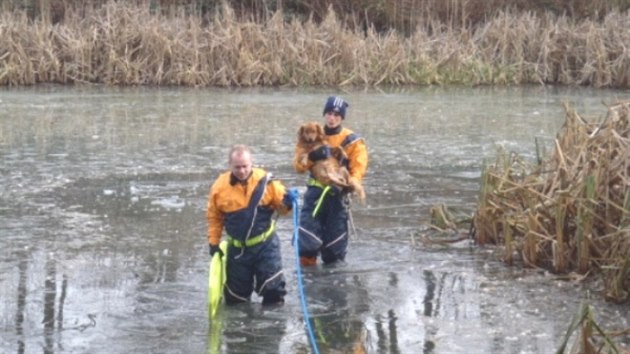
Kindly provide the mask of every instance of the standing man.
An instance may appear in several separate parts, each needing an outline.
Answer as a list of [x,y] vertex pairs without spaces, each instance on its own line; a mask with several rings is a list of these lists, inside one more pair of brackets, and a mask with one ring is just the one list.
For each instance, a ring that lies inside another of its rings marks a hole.
[[262,305],[282,304],[286,293],[283,273],[279,239],[275,231],[275,219],[272,220],[274,213],[287,214],[298,197],[297,189],[286,190],[280,181],[272,179],[271,174],[259,168],[252,168],[253,159],[250,148],[245,145],[236,145],[230,150],[228,162],[230,170],[221,174],[211,187],[207,204],[208,238],[211,258],[215,252],[221,252],[219,244],[223,230],[227,233],[228,245],[226,273],[227,277],[224,296],[227,305],[243,302],[248,302],[253,291],[263,297]]
[[[300,261],[303,266],[315,265],[320,252],[324,265],[344,260],[347,251],[348,239],[348,223],[349,191],[332,188],[331,192],[324,193],[325,186],[309,176],[300,217],[299,240]],[[348,156],[347,161],[340,161],[348,168],[351,177],[360,183],[366,172],[368,161],[367,149],[364,139],[349,129],[342,127],[342,122],[345,118],[349,104],[340,97],[330,96],[325,102],[323,112],[325,122],[324,126],[326,145],[310,153],[306,163],[302,162],[297,148],[293,163],[295,170],[299,173],[304,173],[310,169],[315,161],[327,158],[331,155],[331,148],[342,147]]]

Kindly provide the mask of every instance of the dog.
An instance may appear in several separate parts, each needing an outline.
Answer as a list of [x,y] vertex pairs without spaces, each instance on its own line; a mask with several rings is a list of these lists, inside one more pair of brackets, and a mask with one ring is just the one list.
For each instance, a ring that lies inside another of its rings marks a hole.
[[[321,160],[315,161],[310,171],[313,177],[322,184],[335,186],[344,189],[350,189],[363,203],[365,200],[365,192],[361,183],[351,178],[347,168],[341,165],[340,162],[348,158],[345,152],[341,147],[331,148],[331,157]],[[308,154],[324,145],[324,131],[321,125],[316,122],[309,122],[300,126],[298,131],[297,144],[299,158],[301,163],[305,165],[308,163]]]

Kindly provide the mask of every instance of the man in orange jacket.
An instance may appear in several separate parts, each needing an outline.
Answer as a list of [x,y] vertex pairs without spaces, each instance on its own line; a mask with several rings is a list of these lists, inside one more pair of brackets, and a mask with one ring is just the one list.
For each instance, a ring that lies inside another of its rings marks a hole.
[[[324,186],[310,176],[307,185],[300,217],[299,240],[300,262],[305,266],[316,264],[317,256],[320,252],[322,261],[326,264],[344,260],[347,251],[348,239],[348,208],[349,202],[348,191],[333,190],[333,192],[324,193]],[[348,156],[347,161],[340,161],[348,168],[351,178],[360,182],[366,173],[368,162],[367,148],[364,139],[349,129],[342,126],[342,122],[345,118],[349,104],[341,98],[336,96],[331,96],[325,101],[323,112],[325,123],[324,129],[326,145],[310,153],[306,164],[302,160],[297,146],[293,163],[295,170],[299,173],[304,173],[312,167],[314,161],[327,158],[331,155],[331,148],[342,147]]]
[[208,238],[211,256],[216,252],[221,252],[219,244],[223,230],[227,233],[228,245],[226,273],[227,277],[224,296],[227,305],[250,301],[250,297],[254,290],[263,298],[262,305],[280,304],[284,302],[285,288],[279,239],[275,231],[274,213],[287,214],[298,197],[298,191],[293,188],[287,191],[280,181],[272,179],[272,175],[262,169],[253,167],[251,149],[244,145],[234,145],[229,154],[229,162],[230,170],[221,174],[211,187],[207,204]]

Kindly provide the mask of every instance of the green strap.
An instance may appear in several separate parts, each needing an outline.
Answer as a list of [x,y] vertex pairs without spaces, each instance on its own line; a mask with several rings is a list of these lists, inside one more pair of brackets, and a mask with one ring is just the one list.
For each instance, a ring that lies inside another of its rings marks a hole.
[[325,186],[317,202],[312,214],[312,217],[315,218],[319,212],[320,209],[322,204],[323,204],[324,199],[327,194],[331,189],[331,187],[329,186]]
[[307,182],[307,185],[321,188],[322,189],[323,189],[327,186],[326,185],[313,178],[309,178]]
[[277,221],[273,220],[269,228],[263,233],[259,235],[252,237],[248,239],[244,242],[236,239],[228,235],[228,239],[231,245],[238,248],[254,246],[263,242],[267,240],[272,234],[275,229],[276,222]]
[[331,189],[331,187],[327,185],[325,185],[313,178],[309,178],[307,182],[307,185],[317,187],[323,189],[322,193],[318,199],[315,207],[312,214],[312,217],[315,218],[319,212],[320,209],[325,197]]

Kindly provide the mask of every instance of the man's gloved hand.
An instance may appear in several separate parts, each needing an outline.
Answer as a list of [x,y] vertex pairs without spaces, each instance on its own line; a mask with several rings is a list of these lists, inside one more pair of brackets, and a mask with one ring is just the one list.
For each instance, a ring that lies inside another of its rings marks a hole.
[[331,150],[329,146],[328,145],[324,145],[312,151],[308,154],[308,159],[314,162],[328,158],[331,156]]
[[295,202],[298,201],[299,197],[299,192],[297,188],[293,187],[291,188],[289,188],[287,192],[287,195],[291,202]]
[[344,196],[344,195],[352,193],[354,189],[352,186],[345,187],[341,187],[334,185],[330,185],[330,191],[332,195],[335,195]]
[[338,186],[334,185],[330,185],[330,191],[332,195],[341,195],[344,191],[344,189]]
[[294,188],[289,188],[286,192],[283,199],[283,203],[288,207],[292,207],[293,203],[298,201],[299,197],[299,192],[297,188],[293,187]]
[[353,178],[355,177],[350,177],[349,181],[348,186],[343,188],[343,191],[346,193],[351,193],[355,191],[355,187],[357,184],[356,179]]
[[224,254],[222,250],[220,249],[219,245],[211,245],[210,243],[209,248],[209,254],[211,258],[216,252],[219,252],[221,256],[224,256]]

